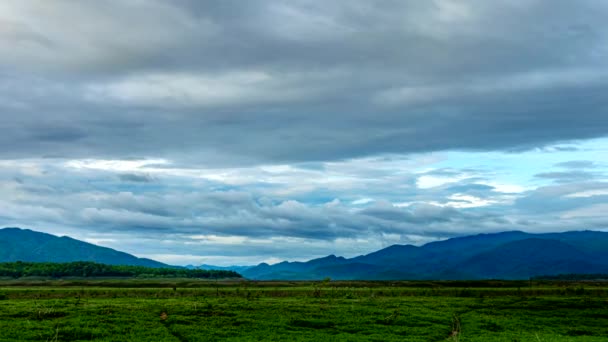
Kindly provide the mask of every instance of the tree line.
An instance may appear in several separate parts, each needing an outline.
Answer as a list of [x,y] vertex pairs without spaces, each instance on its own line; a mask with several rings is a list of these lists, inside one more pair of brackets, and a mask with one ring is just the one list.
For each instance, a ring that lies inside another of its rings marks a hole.
[[545,275],[533,277],[532,276],[531,280],[590,280],[588,281],[595,280],[608,280],[608,274],[560,274],[556,275]]
[[211,279],[234,278],[241,278],[242,276],[234,271],[224,270],[209,270],[176,268],[155,268],[140,266],[118,265],[110,265],[91,262],[49,263],[42,263],[26,262],[16,261],[18,262],[0,263],[0,277],[22,278],[23,277],[47,277],[51,278],[74,277],[128,277],[151,278],[194,278]]

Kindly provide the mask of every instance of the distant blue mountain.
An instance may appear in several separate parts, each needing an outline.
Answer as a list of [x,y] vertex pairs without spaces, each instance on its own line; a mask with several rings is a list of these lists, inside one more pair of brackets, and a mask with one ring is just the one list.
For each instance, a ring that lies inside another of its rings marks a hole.
[[212,270],[222,270],[233,271],[239,273],[240,273],[250,268],[254,267],[256,266],[236,266],[238,265],[230,266],[219,266],[204,264],[198,266],[190,265],[186,265],[185,268],[191,269]]
[[[541,275],[608,273],[608,233],[596,231],[577,231],[561,233],[531,234],[518,231],[468,236],[429,243],[420,247],[411,245],[394,245],[369,254],[348,259],[333,255],[304,262],[283,262],[272,265],[264,263],[254,266],[223,266],[204,265],[187,267],[214,270],[232,270],[250,279],[263,280],[312,280],[330,278],[338,280],[395,280],[438,279],[452,280],[479,279],[525,279]],[[88,261],[113,265],[132,265],[152,267],[172,267],[153,260],[142,258],[108,248],[95,245],[64,236],[60,237],[30,230],[17,228],[0,228],[0,262],[26,261],[33,262],[59,262]]]
[[450,280],[467,279],[527,279],[532,276],[574,273],[608,273],[608,233],[595,231],[582,231],[559,233],[533,234],[517,231],[511,231],[493,234],[482,234],[455,238],[429,243],[420,247],[409,245],[394,245],[372,253],[348,259],[331,255],[327,257],[304,262],[284,262],[274,265],[262,264],[241,272],[246,278],[264,280],[305,280],[330,278],[338,280],[395,280],[440,279]]
[[166,264],[145,258],[139,258],[132,255],[109,248],[99,246],[78,240],[65,236],[60,237],[53,235],[20,228],[5,228],[0,230],[0,262],[13,262],[17,261],[32,262],[56,262],[61,263],[79,261],[87,261],[112,265],[128,265],[152,267],[172,267]]

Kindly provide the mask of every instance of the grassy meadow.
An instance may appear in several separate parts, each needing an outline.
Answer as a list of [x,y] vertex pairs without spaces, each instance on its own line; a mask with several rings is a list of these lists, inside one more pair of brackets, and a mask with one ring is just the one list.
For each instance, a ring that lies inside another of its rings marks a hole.
[[608,341],[608,283],[507,282],[273,282],[166,280],[65,280],[61,281],[0,281],[0,341],[511,341]]

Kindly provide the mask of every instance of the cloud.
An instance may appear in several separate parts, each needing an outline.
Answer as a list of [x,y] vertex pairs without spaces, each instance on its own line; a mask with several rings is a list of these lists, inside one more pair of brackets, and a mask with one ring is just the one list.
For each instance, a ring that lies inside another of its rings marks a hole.
[[[364,235],[375,228],[379,234],[385,229],[394,230],[399,223],[383,218],[381,222],[370,219],[370,211],[353,212],[350,203],[359,199],[358,192],[375,193],[381,198],[391,198],[395,195],[385,190],[393,182],[413,182],[414,176],[402,173],[397,179],[391,170],[398,170],[403,163],[414,165],[410,160],[370,163],[366,160],[327,164],[320,171],[277,166],[234,170],[232,177],[212,177],[206,174],[215,170],[191,170],[157,168],[157,161],[145,160],[115,161],[49,161],[43,159],[36,161],[13,162],[12,173],[6,174],[7,178],[25,167],[35,169],[44,167],[44,178],[35,173],[20,180],[7,182],[3,190],[13,205],[33,205],[54,211],[58,219],[53,222],[80,227],[90,227],[95,230],[165,230],[177,233],[192,233],[200,230],[220,234],[238,234],[250,236],[288,236],[326,239]],[[407,217],[409,221],[432,220],[424,206],[417,205],[407,209],[400,209],[387,202],[381,202],[391,210]],[[424,202],[426,197],[414,191],[406,197],[394,197]],[[303,189],[300,193],[281,190],[297,184],[299,179]],[[364,208],[378,204],[371,200],[356,203]],[[14,219],[35,220],[36,214],[30,217],[13,214]],[[328,200],[319,200],[316,196],[337,195]],[[249,179],[231,186],[232,179]],[[385,169],[383,177],[378,174],[378,169]],[[437,194],[428,194],[427,199],[436,198]],[[478,188],[479,196],[485,187]],[[308,177],[308,184],[300,178]],[[261,179],[266,185],[260,186]],[[445,196],[452,193],[449,189]]]
[[595,168],[597,164],[593,161],[583,160],[576,160],[572,161],[562,162],[555,165],[555,166],[570,169],[582,169]]
[[529,213],[533,213],[540,216],[546,215],[548,220],[549,215],[568,210],[573,210],[602,202],[606,199],[602,195],[608,187],[608,183],[600,181],[584,181],[582,182],[573,182],[540,187],[526,193],[515,202],[515,207],[522,212]]
[[15,147],[0,151],[0,158],[43,157],[124,159],[157,157],[193,166],[212,165],[216,167],[280,163],[332,161],[382,154],[402,154],[446,150],[515,150],[546,146],[558,142],[605,136],[608,132],[605,94],[608,31],[602,24],[608,9],[596,1],[546,3],[542,1],[461,3],[452,1],[420,2],[355,2],[322,5],[305,0],[287,4],[261,1],[242,2],[170,2],[157,0],[143,3],[108,2],[75,4],[62,0],[50,7],[27,1],[2,3],[2,51],[9,51],[0,58],[0,110],[3,114],[1,145]]
[[535,175],[535,177],[541,178],[550,179],[560,182],[582,181],[594,179],[595,175],[592,173],[581,171],[568,171],[566,172],[546,172]]
[[121,180],[127,182],[137,182],[148,183],[154,181],[154,179],[151,175],[145,174],[132,174],[129,173],[125,174],[119,174],[118,177]]
[[535,177],[543,179],[548,179],[560,183],[582,182],[605,179],[605,175],[606,175],[596,162],[587,160],[575,160],[571,161],[561,162],[554,165],[556,167],[562,169],[558,171],[549,171],[536,174]]
[[[37,70],[57,72],[102,72],[109,69],[136,67],[144,59],[148,59],[157,54],[163,54],[165,49],[178,47],[179,43],[174,40],[177,36],[193,38],[203,36],[213,31],[213,25],[200,21],[195,21],[184,10],[162,1],[152,1],[144,3],[124,3],[117,1],[102,3],[75,4],[68,1],[59,1],[53,5],[37,3],[33,1],[3,3],[1,7],[3,27],[1,49],[6,52],[0,60],[4,64],[8,64],[18,68],[33,67]],[[71,19],[67,25],[65,18]]]
[[127,107],[132,106],[139,106],[166,109],[183,109],[194,108],[198,109],[224,107],[239,107],[243,105],[270,105],[284,103],[294,104],[303,100],[310,100],[320,96],[320,92],[315,89],[314,83],[321,83],[328,77],[326,73],[318,74],[316,78],[312,75],[291,75],[287,74],[277,75],[259,71],[241,71],[217,75],[213,74],[149,74],[134,76],[109,84],[103,83],[88,85],[85,90],[85,98],[103,104],[110,102],[117,102]]

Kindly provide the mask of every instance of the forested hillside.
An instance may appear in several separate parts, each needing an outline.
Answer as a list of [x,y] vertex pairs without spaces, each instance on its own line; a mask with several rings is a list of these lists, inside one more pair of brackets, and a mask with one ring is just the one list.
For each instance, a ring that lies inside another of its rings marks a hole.
[[238,278],[242,277],[236,272],[223,270],[207,270],[179,268],[155,268],[139,266],[117,265],[109,265],[90,262],[50,263],[13,262],[11,263],[0,263],[0,277],[22,278],[23,277],[47,277],[51,278],[74,277],[131,277],[154,278],[194,278],[209,279],[232,278]]

